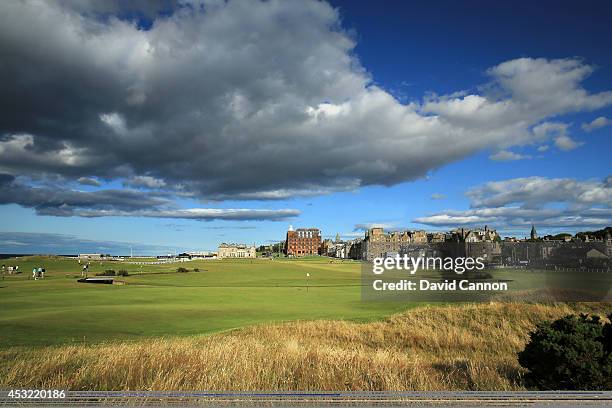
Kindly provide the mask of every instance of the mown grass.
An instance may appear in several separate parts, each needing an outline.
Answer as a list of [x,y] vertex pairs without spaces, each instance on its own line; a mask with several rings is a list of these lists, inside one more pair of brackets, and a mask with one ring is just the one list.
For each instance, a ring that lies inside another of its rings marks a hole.
[[[156,336],[185,336],[211,333],[260,323],[321,319],[344,319],[356,321],[373,321],[414,306],[414,302],[394,302],[366,303],[361,301],[360,286],[360,264],[352,262],[335,262],[322,258],[302,260],[242,260],[198,261],[160,265],[146,265],[141,269],[139,265],[113,262],[92,263],[90,275],[106,269],[127,269],[131,276],[118,278],[129,283],[125,286],[83,284],[76,281],[80,273],[78,261],[61,258],[33,257],[6,261],[7,266],[17,262],[25,273],[11,276],[0,282],[0,347],[78,343],[92,344],[108,340],[125,340]],[[27,270],[43,263],[47,270],[45,279],[35,281],[28,278]],[[175,273],[179,266],[189,268],[189,273]]]
[[522,370],[517,362],[516,353],[523,348],[529,332],[537,323],[580,311],[604,314],[611,306],[603,304],[554,305],[501,303],[475,305],[420,307],[377,322],[363,323],[329,320],[258,325],[228,332],[196,337],[147,339],[133,342],[113,341],[95,345],[69,345],[39,348],[11,348],[0,352],[0,388],[60,388],[78,390],[400,390],[522,390]]

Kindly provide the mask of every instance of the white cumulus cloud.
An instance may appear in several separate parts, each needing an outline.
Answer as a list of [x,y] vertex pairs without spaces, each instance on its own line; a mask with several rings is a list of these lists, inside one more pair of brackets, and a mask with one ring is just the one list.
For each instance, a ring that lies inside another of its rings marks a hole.
[[443,226],[452,227],[459,225],[479,225],[488,224],[504,229],[510,227],[525,226],[533,223],[543,226],[580,228],[603,227],[612,224],[612,183],[609,177],[604,180],[578,180],[569,178],[526,177],[485,183],[468,191],[466,195],[470,200],[470,210],[448,210],[414,219],[414,222],[437,227]]
[[530,159],[531,157],[532,156],[519,154],[511,151],[506,150],[502,150],[498,152],[489,156],[490,160],[501,161],[513,161],[525,159]]
[[605,117],[601,116],[588,123],[583,123],[581,126],[583,130],[589,132],[609,125],[612,124],[612,121]]

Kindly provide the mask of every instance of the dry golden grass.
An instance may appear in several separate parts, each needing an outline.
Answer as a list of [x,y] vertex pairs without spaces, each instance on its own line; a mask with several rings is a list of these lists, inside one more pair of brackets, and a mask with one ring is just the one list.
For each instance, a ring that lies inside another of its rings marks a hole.
[[559,305],[490,303],[479,305],[424,307],[393,316],[382,322],[360,324],[342,321],[316,321],[257,326],[209,336],[193,338],[152,339],[135,342],[108,343],[92,346],[66,346],[31,349],[14,348],[0,352],[0,387],[41,388],[59,388],[77,390],[423,390],[521,390],[521,370],[515,355],[523,347],[529,332],[536,323],[583,310],[603,312],[605,305]]

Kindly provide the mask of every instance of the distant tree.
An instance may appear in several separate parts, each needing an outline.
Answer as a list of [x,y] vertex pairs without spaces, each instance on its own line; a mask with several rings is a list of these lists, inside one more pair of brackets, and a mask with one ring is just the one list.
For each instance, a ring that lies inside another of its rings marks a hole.
[[602,229],[595,231],[588,231],[580,232],[576,233],[575,237],[584,240],[587,236],[591,238],[600,239],[605,239],[607,233],[611,234],[612,236],[612,227],[606,227]]
[[[545,390],[607,390],[612,389],[612,323],[602,324],[600,317],[581,314],[580,316],[570,315],[552,322],[548,322],[538,325],[534,331],[530,333],[530,340],[523,351],[518,354],[518,360],[521,366],[529,370],[525,377],[525,383],[529,387]],[[612,320],[612,313],[607,317]]]
[[127,271],[122,269],[117,272],[117,276],[127,276],[129,275]]

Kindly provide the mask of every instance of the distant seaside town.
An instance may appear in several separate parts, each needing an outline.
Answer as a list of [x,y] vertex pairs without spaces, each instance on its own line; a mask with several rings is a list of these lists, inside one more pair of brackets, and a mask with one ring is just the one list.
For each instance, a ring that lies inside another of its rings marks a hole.
[[[612,226],[596,231],[582,232],[572,235],[567,233],[539,236],[535,226],[532,226],[529,236],[524,238],[508,237],[502,238],[497,231],[486,226],[482,228],[458,228],[445,232],[429,232],[422,230],[385,231],[382,227],[372,227],[365,231],[364,237],[343,241],[337,233],[335,239],[323,239],[320,228],[294,228],[290,226],[283,241],[270,245],[253,245],[234,243],[221,243],[216,251],[188,252],[177,254],[158,255],[154,260],[133,260],[137,263],[159,263],[205,259],[243,259],[287,257],[321,256],[345,260],[370,261],[378,257],[389,257],[397,255],[422,256],[478,257],[483,258],[488,266],[506,266],[550,268],[564,267],[571,268],[609,269],[612,265]],[[78,259],[93,260],[127,258],[101,254],[79,254]]]

